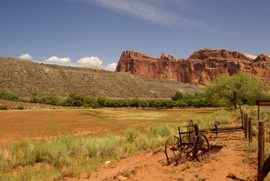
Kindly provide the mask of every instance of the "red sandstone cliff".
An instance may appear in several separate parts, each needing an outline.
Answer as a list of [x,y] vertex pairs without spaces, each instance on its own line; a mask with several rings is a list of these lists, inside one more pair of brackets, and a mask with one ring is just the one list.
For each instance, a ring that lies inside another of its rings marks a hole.
[[236,74],[239,71],[246,72],[260,77],[270,86],[270,59],[269,55],[263,54],[252,60],[248,55],[234,51],[204,49],[193,53],[188,59],[175,59],[173,56],[162,54],[160,58],[154,58],[151,56],[132,51],[124,51],[118,63],[116,71],[121,72],[126,72],[147,78],[179,81],[185,83],[201,87],[209,83],[215,79],[216,75],[223,73],[227,74],[231,76]]

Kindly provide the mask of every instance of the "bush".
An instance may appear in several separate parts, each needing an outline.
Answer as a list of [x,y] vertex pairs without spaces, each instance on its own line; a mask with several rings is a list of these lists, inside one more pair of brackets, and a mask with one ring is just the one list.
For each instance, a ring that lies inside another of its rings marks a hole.
[[172,101],[177,101],[183,99],[184,96],[183,93],[179,92],[176,92],[174,96],[171,97]]
[[156,137],[162,137],[169,136],[171,134],[171,130],[168,125],[164,125],[166,126],[157,127],[155,126],[150,127],[150,131],[149,131],[151,136]]
[[57,95],[57,93],[53,90],[55,89],[49,89],[47,93],[42,92],[38,91],[36,91],[32,92],[32,96],[30,102],[33,103],[50,104],[55,105],[59,105],[61,100],[61,97]]
[[107,101],[106,97],[102,96],[99,96],[97,100],[97,101],[100,106],[101,107],[107,106],[106,105]]
[[8,110],[8,106],[6,105],[0,105],[0,110]]
[[23,110],[24,108],[24,106],[18,105],[20,106],[16,106],[15,109]]
[[125,137],[126,135],[126,139],[129,143],[130,142],[136,141],[135,140],[140,134],[140,132],[134,128],[131,128],[131,127],[127,129],[126,132]]
[[7,92],[2,89],[0,89],[0,99],[9,100],[18,100],[19,98],[19,94],[14,92]]
[[95,109],[100,108],[100,107],[99,103],[95,101],[92,105],[92,108]]
[[92,106],[92,105],[95,101],[95,99],[90,96],[86,96],[84,99],[84,102],[83,103],[85,107],[87,107]]

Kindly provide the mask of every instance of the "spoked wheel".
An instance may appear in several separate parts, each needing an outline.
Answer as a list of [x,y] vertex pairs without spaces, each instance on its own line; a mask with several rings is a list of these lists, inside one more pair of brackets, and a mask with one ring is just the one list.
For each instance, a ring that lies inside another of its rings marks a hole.
[[169,137],[166,142],[165,147],[165,152],[167,159],[168,165],[174,162],[181,157],[181,156],[180,139],[178,137],[175,136]]
[[210,149],[208,139],[203,135],[199,135],[195,138],[194,143],[193,155],[194,159],[196,157],[199,162],[200,160],[200,162],[208,158],[210,154]]

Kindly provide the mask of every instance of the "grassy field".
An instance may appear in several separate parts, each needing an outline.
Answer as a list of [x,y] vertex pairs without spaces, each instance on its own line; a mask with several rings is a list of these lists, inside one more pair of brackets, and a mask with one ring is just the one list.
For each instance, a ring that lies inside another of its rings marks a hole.
[[206,127],[213,121],[217,120],[225,124],[231,124],[235,113],[229,113],[224,110],[217,110],[213,108],[200,109],[174,109],[168,110],[146,109],[84,109],[34,110],[12,111],[0,111],[0,115],[2,118],[0,122],[1,145],[0,152],[0,180],[14,181],[33,180],[43,180],[62,179],[66,177],[77,177],[83,172],[91,175],[91,171],[104,163],[105,161],[132,156],[137,153],[146,152],[150,150],[158,150],[163,151],[164,144],[167,138],[171,135],[176,134],[176,127],[179,126],[187,125],[189,120],[193,119],[195,123],[199,123],[200,127]]
[[109,134],[123,134],[127,127],[144,128],[152,126],[159,126],[167,124],[171,127],[185,125],[189,119],[200,119],[213,113],[217,109],[209,108],[206,109],[177,109],[165,110],[143,109],[64,109],[54,110],[50,109],[32,110],[0,111],[1,120],[0,121],[0,143],[2,146],[12,141],[21,141],[25,139],[45,139],[54,137],[58,134],[63,135],[95,135],[99,136]]

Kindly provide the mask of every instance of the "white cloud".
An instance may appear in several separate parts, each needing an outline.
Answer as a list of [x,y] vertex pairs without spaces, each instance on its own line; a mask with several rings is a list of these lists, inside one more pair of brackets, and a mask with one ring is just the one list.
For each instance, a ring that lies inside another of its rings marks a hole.
[[116,69],[117,63],[110,63],[112,64],[108,64],[106,68],[105,66],[105,69],[113,71],[117,70]]
[[[138,18],[158,23],[169,25],[174,25],[178,26],[185,25],[196,26],[194,27],[202,26],[202,23],[195,20],[190,19],[180,15],[179,13],[181,9],[185,8],[189,5],[186,0],[171,0],[167,1],[161,0],[67,0],[70,1],[77,1],[89,3],[89,4],[109,9],[114,11],[120,13],[130,14]],[[176,5],[179,7],[177,11],[173,11]]]
[[31,56],[27,53],[25,54],[23,54],[19,56],[19,59],[28,60],[32,60],[32,56]]
[[98,57],[94,57],[92,56],[90,57],[85,57],[78,60],[77,63],[78,63],[82,66],[92,66],[96,65],[100,66],[102,63],[102,62]]
[[67,58],[59,58],[55,56],[53,56],[48,59],[44,60],[45,62],[50,63],[54,63],[58,64],[59,63],[60,64],[71,63],[71,62],[70,58],[66,57]]

